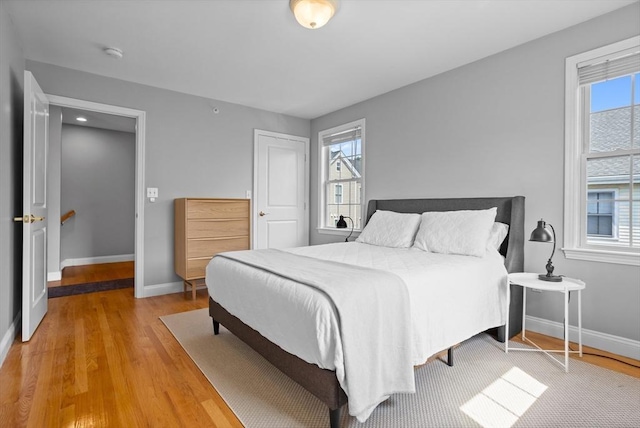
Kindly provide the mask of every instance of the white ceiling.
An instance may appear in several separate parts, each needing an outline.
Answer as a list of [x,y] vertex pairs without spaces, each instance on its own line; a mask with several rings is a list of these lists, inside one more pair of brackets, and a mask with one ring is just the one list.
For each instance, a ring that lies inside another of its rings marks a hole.
[[[89,127],[123,132],[136,133],[136,119],[130,117],[120,116],[92,111],[88,111],[65,107],[61,107],[62,119],[62,123],[79,126]],[[78,117],[83,117],[88,120],[85,122],[76,121]]]
[[[146,0],[108,1],[96,0],[2,0],[18,32],[26,58],[106,76],[305,118],[314,118],[510,48],[633,3],[638,0],[341,0],[335,18],[319,30],[309,30],[298,25],[289,9],[289,0]],[[107,56],[101,50],[109,45],[124,50],[124,58],[120,61]]]

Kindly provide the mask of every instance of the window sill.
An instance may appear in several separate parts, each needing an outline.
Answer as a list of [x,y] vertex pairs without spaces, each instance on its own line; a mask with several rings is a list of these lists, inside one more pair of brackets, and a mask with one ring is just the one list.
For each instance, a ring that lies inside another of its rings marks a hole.
[[562,250],[566,258],[570,259],[601,262],[619,264],[636,266],[640,266],[640,253],[625,252],[619,251],[611,251],[598,249],[568,248],[563,248]]
[[[319,234],[335,235],[342,236],[348,236],[352,229],[348,228],[341,229],[333,228],[334,229],[329,228],[318,228],[316,229]],[[361,233],[361,230],[356,230],[354,229],[352,234],[351,236],[355,238],[356,237]]]

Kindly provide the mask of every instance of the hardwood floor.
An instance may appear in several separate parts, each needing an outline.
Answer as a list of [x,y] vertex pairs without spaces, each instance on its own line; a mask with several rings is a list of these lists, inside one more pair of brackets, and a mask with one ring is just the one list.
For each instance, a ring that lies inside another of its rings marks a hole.
[[120,279],[134,278],[134,261],[126,261],[120,262],[75,266],[70,266],[63,269],[61,280],[48,282],[48,287],[52,287],[81,284]]
[[[207,307],[207,290],[198,291],[196,300],[191,300],[190,292],[134,300],[130,290],[122,289],[53,299],[49,301],[49,311],[30,342],[24,344],[16,339],[0,371],[0,425],[10,427],[112,426],[116,427],[155,426],[242,427],[239,421],[159,319],[163,315]],[[640,378],[640,370],[611,360],[585,356],[583,360]],[[562,341],[530,333],[530,337],[545,346],[560,346]],[[637,365],[640,361],[625,359]]]
[[49,300],[49,311],[30,342],[23,344],[17,340],[11,348],[0,372],[0,425],[10,427],[59,427],[73,425],[77,427],[112,426],[118,427],[155,426],[241,427],[242,425],[159,319],[158,316],[206,307],[208,298],[205,290],[199,291],[196,300],[191,300],[191,295],[181,293],[144,299],[134,299],[130,290],[122,289],[60,298]]
[[[576,354],[570,354],[570,358],[586,362],[635,377],[640,379],[640,361],[610,353],[605,351],[589,347],[583,345],[583,358]],[[526,331],[526,336],[544,349],[564,349],[564,340],[551,337],[538,333]],[[521,340],[521,335],[518,335],[510,340],[520,343],[530,344]],[[570,341],[570,348],[574,350],[578,350],[578,344]],[[564,354],[555,354],[560,358],[564,358]],[[571,360],[569,363],[569,370],[571,370]],[[539,355],[544,358],[549,358],[541,354]],[[623,363],[615,360],[621,360]]]

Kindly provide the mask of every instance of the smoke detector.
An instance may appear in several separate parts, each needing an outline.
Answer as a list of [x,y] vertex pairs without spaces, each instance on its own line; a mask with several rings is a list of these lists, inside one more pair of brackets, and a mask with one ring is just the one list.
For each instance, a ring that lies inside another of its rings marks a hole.
[[123,52],[121,49],[114,47],[108,47],[104,49],[105,54],[117,59],[122,59],[123,57]]

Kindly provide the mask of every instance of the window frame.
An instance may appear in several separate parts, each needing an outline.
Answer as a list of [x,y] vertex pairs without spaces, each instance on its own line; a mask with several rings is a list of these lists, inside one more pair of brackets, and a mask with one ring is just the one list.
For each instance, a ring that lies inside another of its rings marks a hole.
[[581,116],[585,114],[581,100],[578,72],[578,66],[586,62],[615,55],[616,53],[640,46],[640,35],[631,38],[567,58],[565,66],[565,189],[564,196],[564,245],[562,249],[567,259],[572,259],[640,266],[640,252],[633,248],[613,248],[602,245],[590,244],[586,242],[587,182],[586,175],[586,158],[583,153],[583,143],[582,136],[584,131],[581,127]]
[[[360,182],[361,186],[360,207],[364,224],[364,218],[366,215],[366,207],[364,194],[365,190],[365,171],[366,157],[365,152],[366,142],[365,130],[366,120],[363,118],[351,122],[318,132],[318,214],[317,232],[322,234],[345,235],[345,236],[351,232],[351,227],[344,229],[333,228],[325,226],[326,222],[326,207],[329,196],[326,189],[329,172],[330,159],[325,154],[324,138],[331,135],[346,131],[360,126],[361,156],[361,161]],[[362,230],[355,227],[352,235],[357,236]]]

